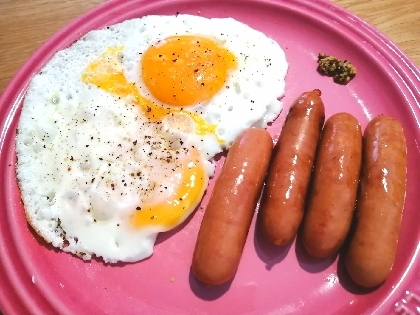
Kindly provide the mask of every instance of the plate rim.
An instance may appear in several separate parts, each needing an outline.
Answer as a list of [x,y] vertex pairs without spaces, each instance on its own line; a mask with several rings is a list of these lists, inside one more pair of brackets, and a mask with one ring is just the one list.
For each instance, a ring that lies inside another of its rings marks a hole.
[[[4,143],[10,128],[11,120],[19,110],[20,105],[32,76],[46,63],[38,61],[44,59],[43,55],[47,54],[50,58],[58,50],[71,44],[66,34],[74,35],[83,27],[81,22],[88,19],[93,24],[92,20],[99,19],[110,12],[133,3],[144,6],[157,3],[152,0],[110,0],[93,8],[69,22],[43,43],[20,68],[9,83],[0,97],[0,124],[1,128],[0,137],[0,152],[4,151]],[[310,12],[315,11],[336,21],[358,36],[365,38],[373,47],[393,68],[401,78],[407,89],[411,94],[413,102],[406,102],[411,109],[418,127],[420,128],[419,118],[420,114],[420,87],[415,81],[420,82],[420,71],[408,57],[386,36],[374,27],[347,10],[327,0],[306,1],[302,0],[290,0],[286,2],[279,0],[263,0],[257,2],[277,5],[282,2],[282,6],[296,5],[305,7]],[[0,287],[0,308],[8,314],[13,314],[14,306],[6,301],[4,292]],[[26,298],[19,295],[16,285],[8,272],[5,279],[10,289],[14,289],[17,297],[21,300]],[[4,250],[6,246],[4,241],[2,232],[0,230],[0,249]],[[10,265],[10,261],[0,255],[1,266]],[[168,2],[191,2],[187,0],[165,0],[159,1],[161,5]],[[0,203],[8,197],[0,190]],[[208,0],[196,0],[195,5]],[[30,78],[27,74],[28,69],[32,69]],[[81,37],[85,33],[78,33],[77,38]],[[106,24],[114,24],[116,21],[110,21]],[[64,46],[57,49],[50,49],[57,46]],[[420,251],[420,246],[417,246],[416,253]],[[241,0],[251,2],[256,2],[255,0]],[[32,67],[38,63],[42,64],[37,67]],[[223,2],[223,0],[214,0],[214,2]],[[26,82],[22,86],[19,82]]]

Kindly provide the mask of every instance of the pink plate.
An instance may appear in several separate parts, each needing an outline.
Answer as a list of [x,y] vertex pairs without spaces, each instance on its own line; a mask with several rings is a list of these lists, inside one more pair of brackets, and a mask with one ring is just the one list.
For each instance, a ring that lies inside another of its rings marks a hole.
[[[126,0],[107,2],[69,24],[49,40],[31,57],[14,78],[0,99],[0,167],[1,173],[0,210],[0,308],[7,314],[244,314],[417,314],[420,304],[420,268],[418,259],[420,232],[419,190],[420,169],[416,164],[420,159],[419,107],[420,97],[419,71],[395,45],[373,28],[353,15],[324,0],[309,1],[301,0],[276,1],[272,0],[219,1],[215,0]],[[215,288],[207,288],[199,285],[190,273],[191,257],[202,215],[208,198],[208,193],[200,206],[186,223],[174,231],[159,235],[154,255],[150,259],[132,264],[107,265],[98,260],[86,262],[69,254],[55,250],[36,237],[26,222],[14,171],[15,160],[14,145],[15,132],[23,97],[30,79],[51,57],[56,51],[68,46],[86,32],[127,19],[152,14],[176,14],[176,12],[198,14],[207,17],[232,17],[247,24],[273,38],[284,48],[290,67],[286,82],[285,110],[269,129],[273,136],[278,136],[289,105],[301,92],[318,88],[322,90],[327,116],[340,111],[350,112],[358,118],[363,128],[372,117],[379,114],[388,114],[400,119],[405,129],[408,145],[408,187],[405,210],[396,261],[389,279],[376,290],[362,290],[352,284],[345,272],[340,257],[321,260],[310,259],[305,253],[299,240],[284,248],[273,248],[266,243],[253,223],[236,276],[231,283]],[[335,85],[330,78],[320,76],[316,71],[316,58],[320,51],[353,61],[358,70],[356,78],[346,86]]]

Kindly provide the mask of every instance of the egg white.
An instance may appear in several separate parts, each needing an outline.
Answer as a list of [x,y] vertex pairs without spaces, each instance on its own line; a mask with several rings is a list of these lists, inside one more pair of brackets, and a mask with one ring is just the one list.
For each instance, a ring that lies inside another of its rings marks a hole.
[[[162,141],[166,147],[180,142],[200,148],[200,159],[206,172],[205,184],[214,171],[212,157],[230,145],[241,131],[253,125],[263,126],[276,118],[282,108],[278,98],[284,94],[284,79],[287,69],[284,53],[276,43],[262,34],[233,19],[207,19],[200,17],[180,15],[176,16],[151,16],[126,21],[103,29],[90,32],[67,49],[57,52],[41,71],[33,77],[24,100],[16,141],[17,163],[16,171],[28,221],[44,239],[65,251],[73,253],[87,260],[94,255],[102,257],[105,262],[138,261],[151,255],[157,233],[166,229],[151,225],[136,230],[127,219],[153,182],[161,182],[167,179],[156,177],[156,167],[171,168],[154,163],[155,171],[150,167],[149,152],[158,160],[164,157],[162,151],[155,149],[144,138],[149,135],[154,142]],[[187,109],[218,125],[217,134],[225,141],[221,144],[213,134],[197,136],[190,122],[168,116],[158,127],[143,117],[140,109],[127,100],[108,93],[95,86],[82,82],[81,77],[87,66],[96,60],[109,47],[124,47],[120,59],[127,79],[138,86],[142,95],[158,103],[148,91],[141,79],[140,69],[141,53],[158,41],[175,34],[192,34],[212,38],[235,54],[238,60],[238,68],[231,73],[224,88],[208,102],[194,105]]]
[[[123,56],[122,60],[127,78],[138,86],[142,94],[156,103],[165,106],[150,93],[141,78],[141,56],[151,45],[162,44],[166,38],[177,35],[190,35],[210,38],[234,54],[238,62],[238,67],[229,73],[228,79],[222,89],[209,101],[186,107],[190,111],[198,114],[211,124],[217,124],[217,135],[225,142],[219,145],[219,151],[229,147],[242,130],[252,126],[265,127],[278,116],[282,108],[282,103],[278,100],[284,95],[285,87],[285,78],[288,68],[284,52],[278,43],[256,30],[242,23],[231,18],[219,18],[207,19],[199,16],[183,15],[175,16],[148,16],[141,19],[132,21],[134,30],[132,36],[124,43]],[[213,156],[216,152],[209,152],[208,156]],[[161,27],[165,24],[169,27]]]

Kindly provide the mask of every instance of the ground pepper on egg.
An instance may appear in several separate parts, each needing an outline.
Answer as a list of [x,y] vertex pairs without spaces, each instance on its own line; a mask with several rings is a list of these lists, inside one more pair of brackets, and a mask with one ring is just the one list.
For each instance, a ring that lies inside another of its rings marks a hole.
[[[16,145],[18,156],[17,174],[27,217],[37,218],[27,221],[49,241],[53,240],[53,245],[87,260],[94,255],[102,257],[105,262],[138,261],[151,255],[156,234],[173,228],[185,220],[200,201],[214,168],[212,157],[231,145],[237,135],[251,124],[257,122],[263,126],[277,117],[282,106],[278,99],[284,94],[284,77],[287,71],[285,56],[279,45],[261,33],[233,19],[208,19],[180,14],[179,16],[149,16],[131,20],[90,32],[84,38],[54,55],[38,75],[33,76],[24,100]],[[143,77],[142,68],[147,50],[158,48],[173,36],[182,37],[192,49],[189,59],[182,47],[155,54],[157,62],[168,62],[159,69],[164,82],[150,82],[158,91],[151,92]],[[187,83],[181,76],[167,82],[170,67],[191,80]],[[61,218],[60,229],[54,230],[56,217]],[[187,67],[183,67],[183,61],[192,61]],[[160,101],[159,97],[168,97],[170,101]],[[64,230],[68,243],[60,235]],[[30,179],[24,174],[34,174]],[[32,163],[23,163],[27,159]],[[33,190],[35,194],[26,194]]]

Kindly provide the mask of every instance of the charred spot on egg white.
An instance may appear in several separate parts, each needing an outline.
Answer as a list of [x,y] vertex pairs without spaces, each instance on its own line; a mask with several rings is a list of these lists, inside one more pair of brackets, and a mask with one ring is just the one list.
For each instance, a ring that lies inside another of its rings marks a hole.
[[229,71],[237,68],[237,61],[235,55],[225,48],[221,46],[216,42],[208,38],[185,35],[183,36],[172,36],[150,47],[142,56],[141,69],[142,77],[147,87],[151,92],[153,96],[164,103],[177,106],[182,106],[191,105],[208,100],[214,96],[223,86],[226,81]]

